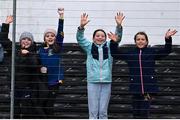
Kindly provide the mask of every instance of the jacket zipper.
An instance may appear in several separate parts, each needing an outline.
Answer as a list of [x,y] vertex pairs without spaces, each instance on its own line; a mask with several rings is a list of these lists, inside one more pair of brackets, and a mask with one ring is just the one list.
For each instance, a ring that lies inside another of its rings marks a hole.
[[100,66],[100,82],[102,82],[102,71],[103,67],[102,69],[103,63],[103,53],[101,48],[99,54],[100,52],[99,56]]
[[142,50],[140,50],[139,57],[139,62],[140,68],[140,72],[141,86],[141,91],[144,96],[144,87],[143,80],[142,67]]

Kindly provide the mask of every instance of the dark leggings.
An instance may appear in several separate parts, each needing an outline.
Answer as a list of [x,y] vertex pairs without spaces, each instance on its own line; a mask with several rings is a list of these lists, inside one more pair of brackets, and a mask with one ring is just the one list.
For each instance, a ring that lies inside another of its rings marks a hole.
[[149,112],[151,101],[147,99],[145,99],[144,95],[138,94],[133,94],[132,98],[133,102],[132,100],[133,112],[133,118],[140,119],[144,119],[148,118],[149,114]]
[[48,86],[48,91],[47,96],[44,101],[43,104],[44,111],[48,119],[49,118],[53,118],[54,116],[54,102],[55,104],[57,94],[59,90],[59,85],[55,85],[51,86]]
[[41,110],[36,108],[37,104],[37,102],[36,98],[33,93],[34,93],[31,88],[17,88],[15,91],[14,109],[14,118],[19,119],[28,119],[37,118],[37,113],[40,113],[38,112]]

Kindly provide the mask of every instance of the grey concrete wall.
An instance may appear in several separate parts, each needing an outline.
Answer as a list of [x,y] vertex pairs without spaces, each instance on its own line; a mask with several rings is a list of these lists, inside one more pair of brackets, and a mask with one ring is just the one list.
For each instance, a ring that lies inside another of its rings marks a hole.
[[[134,41],[133,40],[133,35],[139,31],[145,31],[149,36],[150,44],[164,44],[164,34],[168,28],[176,28],[179,32],[176,36],[173,37],[173,44],[180,44],[180,4],[180,0],[17,0],[17,36],[16,41],[18,41],[19,35],[24,31],[29,31],[33,33],[36,41],[40,42],[43,41],[43,33],[46,28],[52,28],[56,29],[58,20],[57,7],[65,7],[65,23],[64,27],[65,35],[65,42],[69,43],[76,42],[76,36],[75,38],[77,27],[79,26],[81,13],[86,12],[89,14],[90,23],[87,25],[85,33],[86,37],[90,39],[92,38],[92,34],[95,29],[100,28],[104,29],[108,32],[111,31],[115,31],[116,24],[114,18],[114,17],[118,11],[122,11],[126,17],[123,24],[124,28],[124,32],[123,37],[121,44],[130,43],[131,45]],[[5,19],[6,15],[12,14],[13,0],[0,0],[0,20],[1,24]],[[12,36],[10,32],[10,39]],[[11,27],[11,33],[12,31],[12,25]]]

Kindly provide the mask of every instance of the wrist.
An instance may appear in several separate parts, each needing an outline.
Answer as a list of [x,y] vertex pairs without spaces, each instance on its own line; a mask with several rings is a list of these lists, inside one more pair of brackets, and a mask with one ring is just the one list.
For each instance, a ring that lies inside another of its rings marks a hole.
[[10,22],[5,22],[5,24],[10,24]]
[[78,30],[84,30],[84,27],[80,26],[79,25]]
[[165,36],[165,39],[170,39],[172,37],[170,36]]
[[117,24],[117,27],[121,28],[123,26],[121,24]]
[[61,16],[60,14],[59,19],[64,19],[64,16]]

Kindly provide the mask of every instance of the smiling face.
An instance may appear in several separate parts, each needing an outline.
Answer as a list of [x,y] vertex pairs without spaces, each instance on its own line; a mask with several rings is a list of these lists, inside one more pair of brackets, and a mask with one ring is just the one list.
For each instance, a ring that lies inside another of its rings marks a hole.
[[55,43],[55,41],[56,37],[54,33],[48,32],[50,33],[46,33],[44,37],[45,42],[47,45],[51,45]]
[[106,32],[105,34],[104,30],[98,29],[100,30],[96,30],[93,35],[93,39],[94,43],[97,43],[95,44],[100,45],[106,41]]
[[135,42],[137,47],[141,49],[142,48],[143,48],[147,47],[148,43],[148,39],[147,34],[143,32],[140,32],[136,34],[134,38]]
[[23,38],[20,42],[21,48],[29,48],[32,44],[32,40],[31,40],[28,38]]

